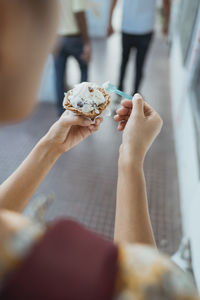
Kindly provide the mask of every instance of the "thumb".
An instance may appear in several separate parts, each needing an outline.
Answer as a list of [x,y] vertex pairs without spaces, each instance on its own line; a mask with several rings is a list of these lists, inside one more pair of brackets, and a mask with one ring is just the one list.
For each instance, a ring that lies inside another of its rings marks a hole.
[[136,115],[139,116],[143,116],[144,118],[144,101],[141,95],[139,94],[135,94],[132,100],[133,106],[132,105],[133,109],[132,107],[131,117],[135,117]]

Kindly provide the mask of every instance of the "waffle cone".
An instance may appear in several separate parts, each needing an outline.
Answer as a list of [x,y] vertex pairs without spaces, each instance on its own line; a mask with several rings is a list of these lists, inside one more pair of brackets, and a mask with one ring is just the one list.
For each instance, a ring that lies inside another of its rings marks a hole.
[[70,96],[70,92],[69,90],[65,96],[63,103],[63,107],[67,110],[69,110],[73,112],[77,115],[84,116],[90,118],[92,120],[93,120],[101,114],[109,105],[111,100],[111,96],[107,93],[106,93],[105,89],[101,88],[98,88],[102,93],[104,96],[106,100],[106,102],[98,106],[97,108],[99,111],[99,113],[97,113],[96,114],[95,109],[92,111],[88,113],[82,112],[82,111],[78,109],[73,107],[71,103],[69,102],[68,97]]

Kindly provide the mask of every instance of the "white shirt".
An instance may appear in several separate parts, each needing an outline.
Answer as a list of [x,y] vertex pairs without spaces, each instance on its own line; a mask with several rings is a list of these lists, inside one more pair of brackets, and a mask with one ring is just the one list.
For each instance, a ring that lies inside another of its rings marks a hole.
[[86,0],[59,0],[60,4],[60,20],[59,25],[58,34],[63,35],[73,35],[81,33],[78,27],[76,19],[74,14],[83,11],[85,11],[87,7],[86,6]]
[[155,22],[156,18],[156,0],[123,0],[123,11],[122,26],[122,30],[124,33],[133,34],[144,34],[152,32],[154,29]]

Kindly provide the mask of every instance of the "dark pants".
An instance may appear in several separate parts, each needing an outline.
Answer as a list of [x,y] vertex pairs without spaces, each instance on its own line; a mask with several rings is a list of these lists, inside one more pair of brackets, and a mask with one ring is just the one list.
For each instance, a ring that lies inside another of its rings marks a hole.
[[58,113],[61,114],[64,110],[62,105],[64,96],[64,92],[66,92],[65,87],[65,83],[66,65],[68,57],[73,56],[77,61],[80,67],[81,73],[81,77],[80,81],[83,82],[83,81],[87,81],[88,75],[88,64],[81,59],[81,54],[82,56],[84,44],[82,38],[78,36],[71,37],[67,36],[63,36],[61,39],[61,44],[59,50],[54,55],[55,63],[56,77],[56,81],[57,101]]
[[124,89],[124,80],[126,69],[130,54],[131,50],[132,49],[136,49],[136,73],[135,80],[133,84],[133,89],[132,94],[139,92],[140,85],[143,77],[143,73],[145,62],[146,57],[150,46],[153,35],[153,32],[150,33],[142,35],[137,35],[122,33],[122,57],[120,73],[119,84],[119,89],[122,90]]

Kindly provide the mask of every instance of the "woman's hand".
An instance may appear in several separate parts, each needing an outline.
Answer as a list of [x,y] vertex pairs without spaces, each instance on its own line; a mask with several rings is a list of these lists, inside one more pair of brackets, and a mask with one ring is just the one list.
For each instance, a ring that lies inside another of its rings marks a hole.
[[120,148],[120,158],[124,163],[128,163],[133,162],[137,164],[142,165],[146,154],[148,150],[159,133],[162,127],[163,122],[159,114],[142,99],[141,95],[135,94],[132,101],[128,100],[123,100],[121,104],[122,104],[122,108],[117,111],[117,114],[114,118],[115,121],[119,122],[118,130],[120,131],[124,130],[122,144]]
[[37,144],[25,160],[11,176],[4,182],[0,186],[0,208],[1,208],[18,212],[22,212],[36,190],[40,184],[62,153],[67,151],[79,143],[99,128],[100,123],[102,122],[102,118],[97,118],[94,125],[92,125],[90,120],[83,117],[74,115],[67,110],[56,123],[51,127],[49,131]]
[[104,120],[100,117],[95,120],[95,124],[91,124],[91,120],[87,119],[82,116],[77,116],[69,111],[65,111],[57,122],[53,124],[49,131],[44,138],[46,143],[47,142],[61,154],[69,150],[78,144],[94,132],[98,130],[101,123]]

